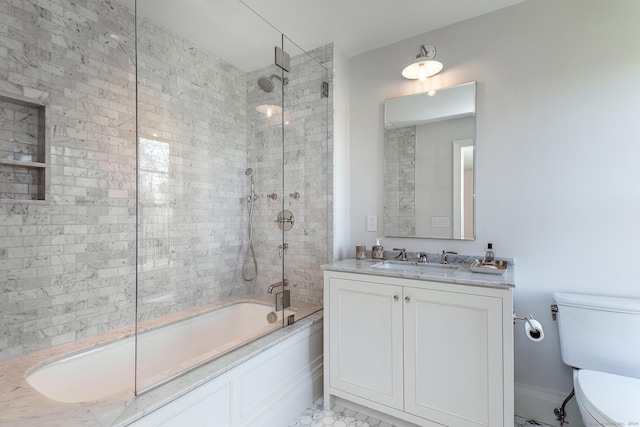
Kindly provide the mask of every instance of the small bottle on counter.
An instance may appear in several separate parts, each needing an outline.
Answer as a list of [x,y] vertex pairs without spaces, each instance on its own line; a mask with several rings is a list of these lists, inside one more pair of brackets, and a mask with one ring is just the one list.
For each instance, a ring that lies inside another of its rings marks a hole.
[[488,243],[487,250],[486,248],[485,253],[484,262],[490,263],[495,261],[495,251],[494,251],[492,243]]
[[372,258],[382,260],[384,255],[383,248],[381,244],[380,238],[376,238],[376,244],[372,246]]

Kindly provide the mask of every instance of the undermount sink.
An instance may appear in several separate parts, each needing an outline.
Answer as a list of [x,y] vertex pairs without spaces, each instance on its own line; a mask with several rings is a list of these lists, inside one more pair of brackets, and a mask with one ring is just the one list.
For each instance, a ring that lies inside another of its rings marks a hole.
[[452,273],[458,269],[458,266],[446,264],[427,263],[400,261],[383,261],[373,265],[372,268],[401,272],[408,272],[445,274]]

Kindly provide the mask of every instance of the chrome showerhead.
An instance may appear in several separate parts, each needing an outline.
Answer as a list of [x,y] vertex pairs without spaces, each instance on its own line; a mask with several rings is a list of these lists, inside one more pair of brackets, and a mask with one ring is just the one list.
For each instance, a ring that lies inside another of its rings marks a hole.
[[273,91],[274,87],[273,81],[269,78],[265,76],[263,76],[258,79],[258,85],[264,92],[269,93]]
[[273,91],[275,86],[273,82],[273,77],[283,82],[283,85],[285,85],[289,82],[287,77],[282,78],[276,74],[272,74],[270,77],[262,76],[258,79],[257,84],[264,92],[269,93]]

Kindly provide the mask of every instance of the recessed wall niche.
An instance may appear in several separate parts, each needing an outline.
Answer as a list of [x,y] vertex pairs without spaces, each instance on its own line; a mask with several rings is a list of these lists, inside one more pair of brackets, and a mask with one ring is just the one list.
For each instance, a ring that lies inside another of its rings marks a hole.
[[46,185],[48,168],[45,117],[45,106],[36,102],[11,96],[0,95],[0,201],[15,200],[23,201],[34,200],[44,201],[47,197]]

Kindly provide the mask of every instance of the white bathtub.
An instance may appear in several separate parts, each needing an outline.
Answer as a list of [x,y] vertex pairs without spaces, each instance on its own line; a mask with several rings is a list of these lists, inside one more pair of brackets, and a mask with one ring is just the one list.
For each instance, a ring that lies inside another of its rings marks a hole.
[[[166,325],[139,334],[137,349],[134,335],[102,345],[46,361],[28,372],[26,376],[27,382],[40,393],[55,401],[68,403],[96,401],[128,389],[133,389],[134,379],[138,390],[143,390],[241,346],[282,326],[282,313],[277,313],[276,321],[271,324],[273,306],[252,302],[240,302]],[[137,377],[135,371],[135,358],[136,350],[138,355]],[[285,310],[285,316],[293,314],[293,310]]]

